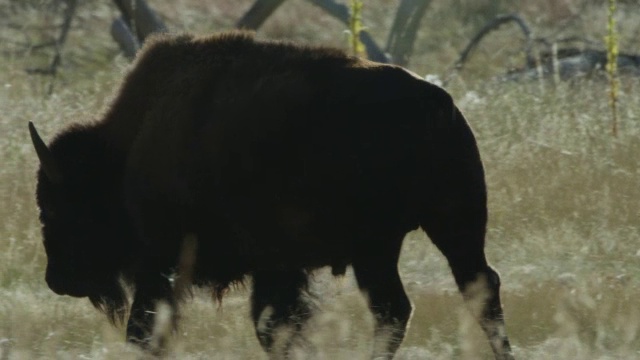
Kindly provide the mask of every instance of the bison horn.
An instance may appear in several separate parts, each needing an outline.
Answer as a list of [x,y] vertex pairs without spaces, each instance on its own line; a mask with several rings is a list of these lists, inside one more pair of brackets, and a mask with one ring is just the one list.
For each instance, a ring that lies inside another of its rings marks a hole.
[[39,135],[32,122],[29,122],[28,126],[31,138],[33,144],[41,164],[41,167],[46,176],[54,183],[61,183],[62,179],[62,175],[58,166],[51,152],[47,146]]

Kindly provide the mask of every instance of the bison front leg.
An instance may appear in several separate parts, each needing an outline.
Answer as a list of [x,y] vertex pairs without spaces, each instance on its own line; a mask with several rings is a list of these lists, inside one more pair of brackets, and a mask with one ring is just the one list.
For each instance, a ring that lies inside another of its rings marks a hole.
[[127,325],[127,341],[137,345],[150,352],[156,355],[162,355],[166,348],[166,343],[171,332],[175,328],[177,319],[176,304],[171,285],[166,276],[159,273],[153,274],[146,274],[139,276],[136,282],[136,289],[129,319]]
[[251,310],[257,336],[261,345],[271,358],[281,359],[291,357],[290,351],[295,340],[300,336],[300,332],[305,322],[310,317],[311,311],[308,304],[303,297],[303,292],[307,287],[307,274],[301,270],[296,271],[258,272],[253,274],[252,308]]

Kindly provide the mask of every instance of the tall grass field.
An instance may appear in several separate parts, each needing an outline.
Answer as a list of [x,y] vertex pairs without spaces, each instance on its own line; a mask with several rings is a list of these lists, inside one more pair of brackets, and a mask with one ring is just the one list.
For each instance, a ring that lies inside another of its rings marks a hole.
[[[502,294],[508,331],[517,359],[640,359],[640,83],[638,76],[620,71],[617,93],[617,137],[612,136],[607,73],[595,72],[566,81],[500,81],[498,76],[523,64],[523,36],[514,25],[507,25],[488,36],[461,71],[454,74],[446,86],[474,129],[484,161],[488,185],[490,218],[486,254],[503,279]],[[57,36],[63,9],[51,5],[53,1],[0,0],[0,359],[138,359],[146,356],[124,342],[124,329],[113,327],[87,300],[55,295],[44,282],[45,258],[34,195],[37,160],[27,130],[28,120],[36,123],[43,138],[49,139],[70,123],[97,120],[129,65],[109,36],[109,24],[118,14],[109,1],[81,1],[62,54],[62,62],[55,77],[30,74],[25,69],[48,67],[53,55],[53,47],[38,47]],[[597,49],[606,49],[608,2],[585,0],[496,1],[482,0],[432,0],[422,21],[409,69],[431,79],[443,79],[468,41],[494,15],[516,11],[526,19],[535,36],[552,40],[579,36]],[[491,359],[493,355],[480,329],[466,310],[444,258],[421,231],[408,233],[400,261],[401,276],[415,308],[410,328],[396,359]],[[170,340],[169,359],[267,359],[257,342],[249,315],[249,290],[241,287],[232,291],[219,306],[198,290],[182,309],[182,324]],[[312,279],[311,295],[323,311],[312,319],[306,331],[310,351],[293,354],[300,359],[368,359],[374,322],[350,272],[338,281],[321,270]],[[259,37],[349,48],[347,27],[304,0],[287,0],[257,33]],[[149,0],[173,31],[211,32],[229,29],[252,4],[251,0],[179,0],[168,2]],[[640,53],[640,4],[636,1],[618,1],[615,16],[620,53]],[[380,45],[385,43],[398,2],[382,0],[363,0],[362,23]]]

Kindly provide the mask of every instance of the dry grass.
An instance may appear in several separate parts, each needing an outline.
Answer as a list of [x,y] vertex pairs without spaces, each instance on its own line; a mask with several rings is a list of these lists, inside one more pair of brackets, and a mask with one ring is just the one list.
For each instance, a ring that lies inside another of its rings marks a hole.
[[[518,359],[640,359],[640,241],[640,119],[639,80],[622,78],[620,105],[620,137],[610,137],[605,80],[586,78],[563,84],[497,83],[482,80],[503,71],[502,64],[519,64],[519,43],[506,27],[489,40],[448,87],[474,127],[485,162],[490,194],[490,222],[487,255],[503,276],[503,294],[508,326]],[[26,75],[24,68],[48,65],[49,52],[25,47],[51,37],[47,26],[57,22],[55,17],[16,1],[0,0],[0,159],[0,359],[119,359],[138,358],[142,355],[123,343],[123,329],[112,329],[87,301],[55,296],[43,282],[44,259],[33,196],[36,162],[27,134],[26,121],[34,120],[46,139],[70,122],[90,120],[103,106],[127,65],[105,32],[114,11],[102,2],[89,1],[84,4],[64,53],[64,63],[51,95],[46,94],[52,79]],[[407,339],[397,357],[401,359],[491,358],[490,352],[478,327],[468,317],[443,258],[420,232],[410,234],[401,259],[402,276],[416,308]],[[172,340],[172,358],[264,359],[250,325],[246,289],[231,293],[219,310],[201,293],[183,309],[183,327]],[[315,358],[366,359],[372,324],[350,275],[339,285],[322,273],[315,278],[319,306],[328,311],[313,319],[309,336],[316,349]],[[451,9],[444,1],[434,0],[422,26],[411,68],[421,74],[443,74],[481,22],[477,17],[496,10],[479,2],[455,1],[462,6],[473,2],[480,10]],[[553,36],[563,26],[557,36],[581,35],[601,42],[606,29],[606,7],[584,4],[582,0],[550,1],[560,10],[550,13],[539,2],[525,1],[518,5],[542,36]],[[291,0],[267,22],[261,36],[347,47],[343,26],[304,1]],[[220,1],[179,0],[160,5],[171,28],[202,32],[229,28],[251,1],[224,0]],[[379,42],[384,43],[394,9],[390,1],[365,1],[364,21]],[[621,51],[638,52],[638,14],[628,4],[620,11]],[[499,2],[501,11],[518,10],[507,1]]]

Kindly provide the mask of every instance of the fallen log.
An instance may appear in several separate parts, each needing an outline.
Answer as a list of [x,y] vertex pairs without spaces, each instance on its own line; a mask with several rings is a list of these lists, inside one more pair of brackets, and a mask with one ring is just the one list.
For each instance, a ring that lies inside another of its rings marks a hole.
[[[592,76],[605,73],[607,61],[607,54],[606,50],[566,48],[564,49],[559,49],[555,55],[552,53],[545,53],[540,56],[540,63],[536,66],[530,66],[510,71],[499,78],[506,80],[522,80],[546,78],[552,77],[559,80],[567,80],[579,77]],[[618,55],[617,65],[619,74],[629,76],[640,76],[640,55],[623,53]]]

